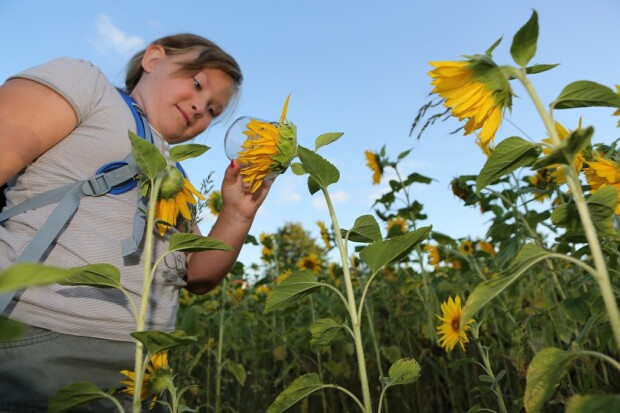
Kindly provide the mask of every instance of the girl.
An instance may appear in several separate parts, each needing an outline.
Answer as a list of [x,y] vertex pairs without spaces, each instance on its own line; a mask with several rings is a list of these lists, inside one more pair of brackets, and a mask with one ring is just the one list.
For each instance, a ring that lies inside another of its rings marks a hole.
[[[102,165],[124,159],[131,150],[128,130],[136,131],[136,120],[120,93],[96,67],[86,61],[60,58],[14,75],[0,87],[0,186],[12,180],[5,193],[9,207],[50,189],[88,178]],[[47,399],[60,388],[72,382],[89,381],[106,390],[126,378],[118,372],[133,369],[135,343],[130,334],[136,327],[127,297],[115,289],[53,285],[25,289],[14,297],[3,315],[26,324],[28,333],[20,339],[0,344],[0,411],[47,411]],[[169,145],[188,141],[202,132],[225,111],[238,92],[243,77],[235,60],[211,41],[192,34],[179,34],[158,39],[131,59],[127,68],[126,91],[148,120],[155,144],[164,155],[168,155]],[[223,208],[208,235],[232,247],[233,251],[207,251],[190,254],[174,253],[157,268],[151,291],[147,329],[170,331],[174,328],[179,288],[202,294],[214,288],[234,264],[258,209],[269,191],[271,181],[251,195],[242,182],[239,165],[233,161],[225,173],[222,185]],[[132,227],[138,194],[135,189],[123,194],[84,198],[70,221],[41,258],[41,262],[65,268],[97,263],[110,263],[121,270],[121,283],[138,306],[142,290],[143,258],[122,257],[119,246]],[[0,272],[12,265],[53,209],[53,204],[14,216],[0,226]],[[154,258],[168,249],[165,237],[156,236]],[[107,405],[100,404],[91,411],[105,411]]]

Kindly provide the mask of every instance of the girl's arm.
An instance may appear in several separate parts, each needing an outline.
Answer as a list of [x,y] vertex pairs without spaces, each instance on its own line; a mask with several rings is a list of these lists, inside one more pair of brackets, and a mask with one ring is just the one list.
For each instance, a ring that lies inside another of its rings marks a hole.
[[7,81],[4,85],[0,86],[0,185],[4,184],[12,177],[67,136],[77,125],[77,117],[71,105],[60,95],[46,86],[31,80],[15,78]]
[[225,243],[234,249],[230,251],[220,251],[212,250],[188,254],[187,274],[188,290],[197,294],[204,294],[216,287],[219,282],[226,276],[234,264],[238,256],[250,229],[257,211],[267,195],[273,181],[265,181],[261,187],[253,194],[247,193],[247,185],[243,184],[239,165],[234,161],[225,173],[222,187],[223,207],[209,234],[213,238]]

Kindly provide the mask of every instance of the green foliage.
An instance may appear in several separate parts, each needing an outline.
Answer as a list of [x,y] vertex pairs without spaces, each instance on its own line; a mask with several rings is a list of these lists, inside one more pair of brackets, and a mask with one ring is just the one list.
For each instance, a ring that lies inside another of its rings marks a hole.
[[297,302],[301,298],[311,293],[321,286],[321,282],[317,282],[316,278],[310,270],[302,270],[292,275],[274,288],[268,298],[265,307],[265,314],[275,310],[281,310]]
[[50,413],[59,413],[91,402],[103,398],[111,397],[108,394],[102,391],[95,385],[89,382],[79,382],[68,385],[57,392],[50,400],[48,406]]
[[536,353],[528,369],[527,378],[527,385],[524,398],[524,404],[525,408],[528,413],[535,413],[540,412],[544,404],[552,395],[554,390],[558,385],[561,378],[565,375],[577,356],[577,354],[573,352],[561,350],[557,348],[545,348]]
[[289,385],[275,400],[267,409],[267,413],[278,413],[283,412],[292,406],[312,393],[324,387],[318,375],[314,373],[309,373],[298,378]]
[[139,331],[131,333],[132,336],[142,343],[151,355],[168,350],[194,343],[198,338],[195,336],[188,336],[184,331],[178,330],[169,333],[153,330],[149,330],[147,331]]
[[173,146],[170,150],[170,162],[179,162],[187,159],[194,158],[200,156],[210,149],[210,147],[204,145],[192,143],[193,144],[187,144],[177,145]]
[[620,107],[620,96],[613,92],[612,88],[590,81],[583,80],[576,81],[568,85],[564,88],[556,99],[550,106],[554,109],[569,109],[591,107]]
[[512,56],[515,62],[522,67],[526,66],[534,56],[536,52],[537,43],[539,31],[538,22],[538,16],[535,10],[529,21],[522,27],[518,31],[515,35],[510,50]]

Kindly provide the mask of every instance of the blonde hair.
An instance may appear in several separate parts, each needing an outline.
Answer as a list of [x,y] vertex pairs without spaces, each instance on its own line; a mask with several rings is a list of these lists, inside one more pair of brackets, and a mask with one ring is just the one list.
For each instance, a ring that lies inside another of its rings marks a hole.
[[[242,82],[243,78],[240,67],[234,58],[213,42],[205,38],[198,35],[187,33],[181,33],[160,38],[152,43],[152,45],[161,45],[165,50],[167,54],[171,56],[193,51],[199,52],[197,56],[194,60],[183,62],[178,74],[192,76],[206,68],[213,68],[221,70],[232,78],[235,90],[233,94],[237,93]],[[131,93],[139,81],[144,71],[142,67],[141,62],[146,50],[146,49],[139,52],[130,59],[127,66],[125,84],[127,93]]]

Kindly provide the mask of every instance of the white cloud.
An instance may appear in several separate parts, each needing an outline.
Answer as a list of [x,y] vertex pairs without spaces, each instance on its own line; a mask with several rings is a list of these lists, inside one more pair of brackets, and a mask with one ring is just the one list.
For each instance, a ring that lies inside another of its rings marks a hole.
[[103,14],[100,14],[96,22],[96,27],[98,34],[97,39],[90,41],[93,45],[101,54],[106,55],[111,51],[121,55],[129,55],[145,47],[145,43],[139,36],[130,36],[126,34],[120,29],[114,25],[107,15]]
[[280,188],[278,192],[278,198],[279,202],[288,203],[296,203],[302,201],[302,196],[295,188],[291,183],[287,182]]

